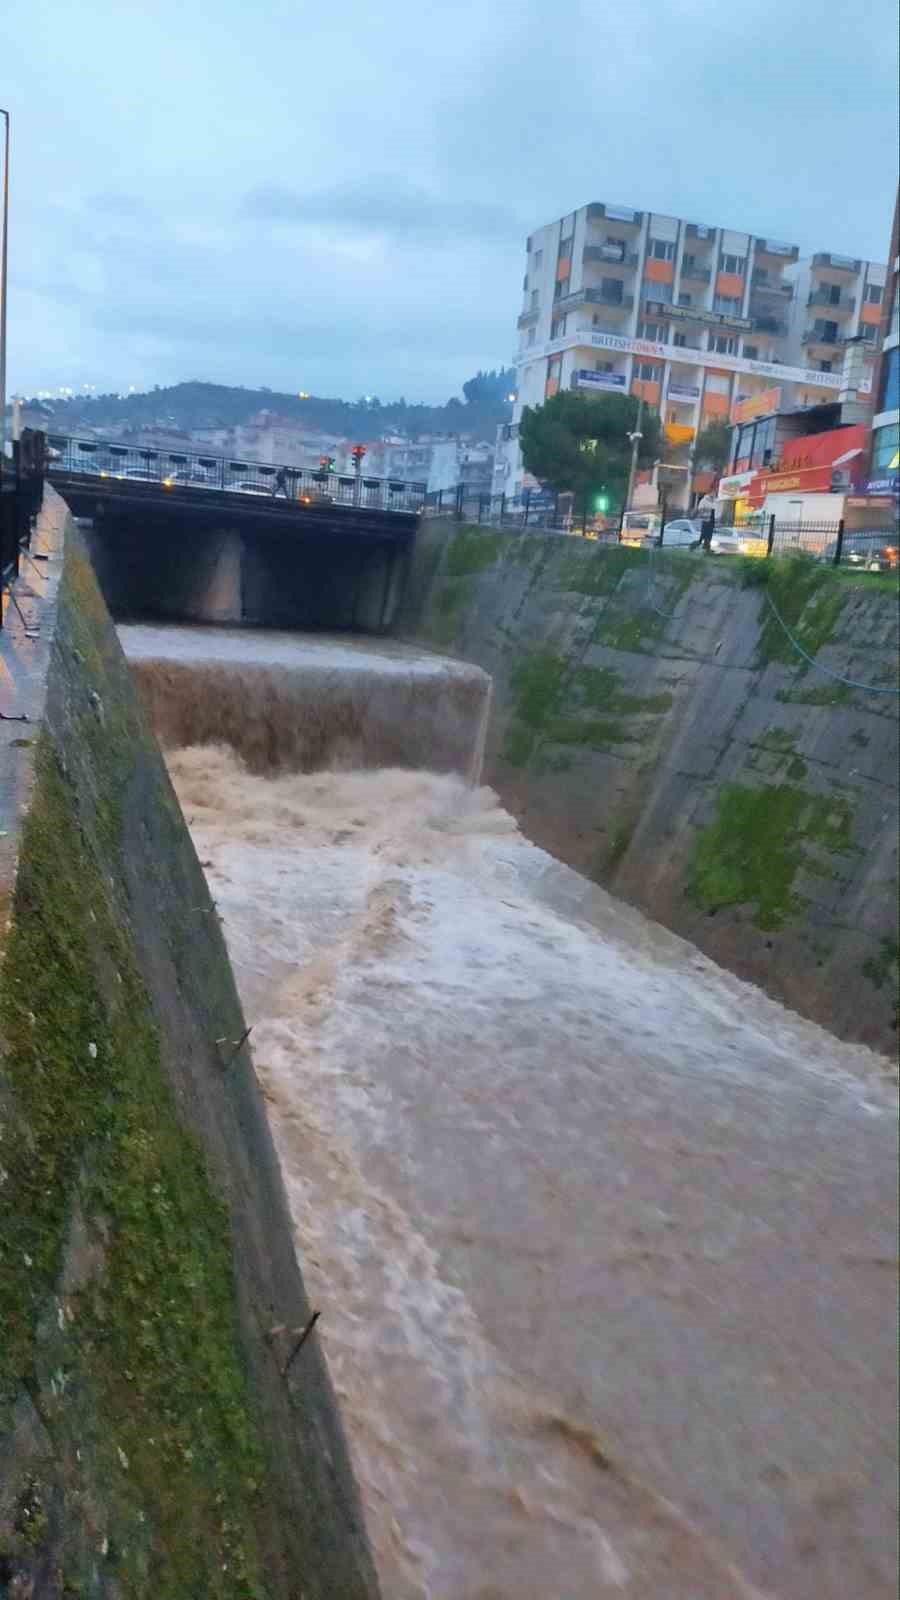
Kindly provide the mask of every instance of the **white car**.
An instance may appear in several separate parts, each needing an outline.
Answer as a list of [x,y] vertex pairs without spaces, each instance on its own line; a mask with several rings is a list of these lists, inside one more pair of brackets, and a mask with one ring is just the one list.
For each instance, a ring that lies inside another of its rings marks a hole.
[[716,555],[729,554],[749,556],[767,556],[767,538],[753,531],[745,529],[724,528],[713,532],[709,553]]
[[662,545],[670,548],[690,546],[698,543],[701,537],[702,521],[697,519],[680,518],[667,522],[663,530]]

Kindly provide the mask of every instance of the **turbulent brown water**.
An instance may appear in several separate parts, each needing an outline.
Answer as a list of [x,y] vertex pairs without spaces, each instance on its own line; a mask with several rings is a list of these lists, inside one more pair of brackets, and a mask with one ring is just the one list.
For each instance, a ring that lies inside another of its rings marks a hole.
[[[121,629],[168,750],[169,767],[225,923],[297,1229],[298,1247],[348,1431],[387,1600],[723,1600],[734,1595],[877,1600],[894,1592],[892,1482],[896,1253],[893,1207],[894,1119],[884,1062],[803,1022],[527,843],[489,790],[474,785],[488,697],[484,675],[402,647],[180,629]],[[444,771],[427,770],[430,737]]]

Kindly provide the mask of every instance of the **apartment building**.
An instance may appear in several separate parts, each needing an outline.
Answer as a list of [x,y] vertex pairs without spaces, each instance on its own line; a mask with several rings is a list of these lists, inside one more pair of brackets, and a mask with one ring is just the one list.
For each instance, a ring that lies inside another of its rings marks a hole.
[[896,497],[900,492],[900,188],[894,212],[882,313],[880,354],[874,382],[874,412],[872,424],[869,488],[871,492],[887,492]]
[[794,291],[787,357],[792,363],[826,372],[840,372],[845,348],[850,341],[859,340],[869,363],[869,381],[877,354],[887,271],[886,266],[825,251],[799,261],[794,272]]
[[[499,437],[493,489],[513,496],[531,485],[522,467],[516,432],[523,407],[538,405],[563,388],[636,394],[660,412],[670,445],[689,447],[698,430],[711,420],[731,418],[735,405],[753,401],[776,382],[790,405],[813,406],[837,397],[840,361],[833,365],[823,344],[802,338],[816,324],[797,326],[799,246],[727,228],[605,203],[595,203],[539,229],[529,236],[516,361],[519,374],[513,420]],[[852,282],[859,304],[851,327],[870,326],[868,286],[877,280],[858,262]],[[811,266],[804,281],[806,295],[818,295],[826,282],[841,281],[841,266]]]

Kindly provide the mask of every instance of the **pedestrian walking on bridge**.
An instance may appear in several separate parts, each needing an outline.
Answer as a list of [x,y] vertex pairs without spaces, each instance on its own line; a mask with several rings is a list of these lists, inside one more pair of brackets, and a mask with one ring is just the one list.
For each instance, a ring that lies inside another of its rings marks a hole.
[[290,493],[288,485],[287,470],[284,466],[279,467],[275,477],[272,493],[272,498],[276,498],[280,490],[283,491],[285,498],[290,500]]

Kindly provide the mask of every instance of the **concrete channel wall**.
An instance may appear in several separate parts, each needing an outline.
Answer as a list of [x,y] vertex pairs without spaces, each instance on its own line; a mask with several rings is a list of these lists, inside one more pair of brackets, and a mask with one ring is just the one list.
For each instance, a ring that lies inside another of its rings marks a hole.
[[423,524],[412,559],[399,632],[480,665],[493,676],[495,689],[485,775],[533,841],[703,948],[713,958],[839,1034],[894,1052],[898,1001],[898,696],[854,689],[809,665],[786,638],[767,601],[770,595],[797,640],[816,663],[882,690],[897,683],[898,615],[896,586],[863,574],[847,578],[807,562],[767,563],[600,546],[564,537],[518,535],[436,522]]
[[28,631],[11,609],[0,640],[0,710],[28,721],[0,721],[0,886],[4,901],[0,968],[0,1593],[45,1597],[166,1600],[373,1600],[378,1590],[337,1411],[315,1331],[288,1362],[311,1313],[296,1262],[285,1195],[244,1035],[245,1026],[220,928],[202,871],[80,540],[50,491],[35,553],[48,559],[23,569],[18,595]]

